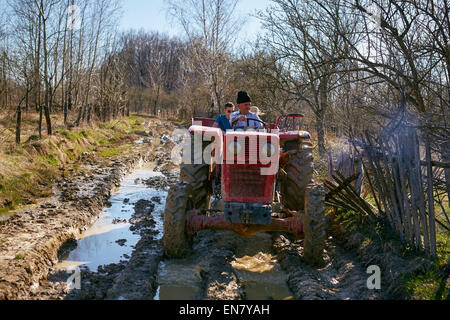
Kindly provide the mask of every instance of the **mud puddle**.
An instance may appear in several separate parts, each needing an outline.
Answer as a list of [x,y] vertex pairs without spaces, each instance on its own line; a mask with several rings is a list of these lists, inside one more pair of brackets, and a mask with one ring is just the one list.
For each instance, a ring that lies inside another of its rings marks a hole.
[[198,300],[203,298],[203,281],[201,275],[201,269],[198,265],[198,262],[194,259],[180,259],[182,260],[166,261],[162,261],[159,266],[158,271],[158,288],[154,300]]
[[[135,246],[141,238],[141,235],[132,227],[131,220],[133,216],[135,205],[140,201],[149,202],[155,208],[152,208],[154,212],[162,212],[165,202],[166,192],[150,188],[143,181],[153,178],[164,177],[161,173],[153,171],[154,164],[146,164],[140,166],[133,172],[124,178],[119,188],[115,190],[109,200],[111,206],[102,211],[97,221],[88,229],[84,232],[78,240],[75,248],[60,259],[60,263],[56,265],[56,269],[71,270],[77,267],[83,266],[91,271],[95,271],[101,266],[123,262],[129,259]],[[155,225],[154,230],[158,232],[154,237],[159,240],[162,236],[163,224],[161,214],[155,214],[154,219]],[[151,202],[153,198],[158,200],[155,202]]]
[[202,299],[225,300],[289,300],[294,298],[287,284],[287,275],[278,262],[272,250],[272,236],[266,232],[251,238],[245,238],[228,231],[218,232],[220,231],[201,231],[194,240],[192,255],[184,259],[168,259],[161,262],[158,269],[158,289],[154,300],[195,300]]
[[235,258],[231,264],[244,288],[246,299],[251,300],[289,300],[294,298],[287,285],[287,275],[282,269],[271,249],[272,245],[272,236],[267,233],[262,233],[251,239],[244,239],[242,245],[237,248]]

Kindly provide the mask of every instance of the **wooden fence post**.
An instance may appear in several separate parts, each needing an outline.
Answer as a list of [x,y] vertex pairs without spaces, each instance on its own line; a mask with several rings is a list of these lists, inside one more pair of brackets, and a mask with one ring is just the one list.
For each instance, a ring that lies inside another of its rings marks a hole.
[[433,183],[432,181],[433,177],[431,160],[431,150],[429,134],[427,128],[425,132],[425,147],[426,151],[427,173],[427,183],[428,205],[428,211],[430,238],[430,252],[433,257],[436,256],[436,240],[435,221],[434,204],[433,187]]

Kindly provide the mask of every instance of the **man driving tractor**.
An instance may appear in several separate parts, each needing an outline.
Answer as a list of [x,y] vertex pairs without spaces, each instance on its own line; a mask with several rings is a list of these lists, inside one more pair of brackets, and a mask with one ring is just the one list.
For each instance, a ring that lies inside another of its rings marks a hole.
[[[261,120],[257,114],[250,111],[251,107],[251,98],[246,91],[239,91],[237,99],[237,106],[239,110],[231,114],[230,121],[232,127],[248,127],[248,126],[257,128],[262,129],[263,125]],[[252,119],[257,120],[252,122]]]

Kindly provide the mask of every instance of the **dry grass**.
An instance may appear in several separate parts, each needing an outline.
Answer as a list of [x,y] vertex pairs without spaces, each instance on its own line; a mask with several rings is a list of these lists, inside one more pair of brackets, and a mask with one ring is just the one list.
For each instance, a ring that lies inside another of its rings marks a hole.
[[38,115],[32,114],[26,114],[23,121],[22,138],[23,144],[15,145],[15,125],[8,116],[0,119],[0,133],[5,133],[0,136],[1,145],[0,150],[0,214],[14,209],[19,205],[36,203],[37,199],[50,196],[52,192],[52,185],[54,180],[60,173],[60,169],[70,167],[77,169],[77,161],[84,152],[95,152],[107,158],[119,154],[110,150],[124,150],[124,146],[133,141],[132,133],[138,130],[144,130],[141,126],[144,120],[136,117],[131,117],[102,124],[94,124],[69,131],[64,128],[62,116],[52,116],[54,134],[50,136],[45,135],[45,126],[43,126],[43,139],[39,140],[37,136],[37,129]]

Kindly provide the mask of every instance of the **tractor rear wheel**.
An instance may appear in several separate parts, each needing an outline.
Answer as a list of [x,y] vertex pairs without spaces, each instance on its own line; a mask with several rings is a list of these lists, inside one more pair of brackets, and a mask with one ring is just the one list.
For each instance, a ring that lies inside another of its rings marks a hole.
[[183,164],[180,169],[180,181],[184,181],[190,185],[193,191],[193,196],[192,200],[194,209],[208,209],[209,205],[210,194],[209,165],[193,165]]
[[192,200],[191,201],[192,190],[189,184],[182,181],[175,185],[169,190],[164,213],[164,230],[163,243],[166,256],[173,258],[177,258],[182,257],[190,251],[192,240],[185,231],[186,217],[189,210],[193,209]]
[[188,143],[183,147],[187,148],[191,147],[191,164],[185,163],[182,164],[180,170],[180,180],[186,181],[192,188],[194,196],[193,201],[193,205],[195,209],[202,209],[200,208],[208,209],[211,191],[210,172],[210,165],[205,163],[203,159],[203,153],[198,155],[194,155],[194,146],[193,141]]
[[281,189],[282,202],[284,206],[293,211],[297,211],[304,210],[305,204],[305,192],[307,188],[313,181],[313,163],[312,144],[308,139],[304,141],[299,141],[294,154],[290,156],[289,161],[283,169],[286,173]]
[[325,190],[320,186],[311,186],[306,190],[305,209],[303,217],[303,229],[305,237],[303,242],[304,252],[304,257],[309,263],[317,265],[323,265],[323,252],[324,252],[327,235],[328,223],[328,217],[325,211],[325,207],[324,203],[325,199]]
[[[180,258],[187,254],[190,250],[192,245],[192,237],[188,236],[185,230],[187,212],[194,209],[209,209],[209,203],[210,193],[209,164],[204,163],[196,164],[193,151],[191,154],[191,164],[185,163],[181,164],[179,182],[170,189],[167,199],[164,214],[164,230],[163,243],[166,256],[173,258]],[[194,150],[192,143],[191,150]]]

